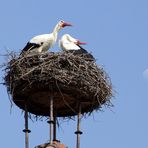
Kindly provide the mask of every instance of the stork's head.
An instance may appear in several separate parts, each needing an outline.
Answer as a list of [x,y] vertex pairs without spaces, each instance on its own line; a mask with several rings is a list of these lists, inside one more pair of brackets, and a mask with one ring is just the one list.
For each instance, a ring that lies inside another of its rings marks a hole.
[[59,25],[62,29],[63,28],[67,26],[71,26],[73,25],[67,22],[65,22],[61,20],[60,22],[59,20]]
[[66,37],[68,41],[72,42],[77,45],[85,45],[86,43],[87,42],[82,42],[79,40],[72,37],[68,34],[63,35]]
[[63,21],[59,21],[55,28],[57,31],[58,31],[67,26],[73,26],[71,24]]

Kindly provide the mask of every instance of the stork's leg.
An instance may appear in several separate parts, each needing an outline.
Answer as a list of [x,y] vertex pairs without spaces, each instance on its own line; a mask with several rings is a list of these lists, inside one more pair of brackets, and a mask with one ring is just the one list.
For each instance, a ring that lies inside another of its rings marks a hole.
[[22,131],[25,132],[25,148],[29,148],[29,133],[31,132],[28,128],[28,113],[27,106],[25,103],[25,116],[24,114],[25,122],[25,129]]
[[79,111],[77,117],[77,131],[74,133],[77,135],[76,148],[80,148],[80,135],[83,133],[80,131],[80,127],[81,115],[81,104],[79,104]]

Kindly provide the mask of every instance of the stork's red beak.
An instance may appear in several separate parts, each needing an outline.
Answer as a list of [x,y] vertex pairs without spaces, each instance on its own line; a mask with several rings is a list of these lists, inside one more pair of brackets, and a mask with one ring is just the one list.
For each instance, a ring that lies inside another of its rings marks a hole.
[[86,42],[82,42],[78,40],[77,40],[76,44],[79,45],[86,45],[87,43]]
[[62,25],[62,27],[71,26],[72,26],[72,24],[64,22]]

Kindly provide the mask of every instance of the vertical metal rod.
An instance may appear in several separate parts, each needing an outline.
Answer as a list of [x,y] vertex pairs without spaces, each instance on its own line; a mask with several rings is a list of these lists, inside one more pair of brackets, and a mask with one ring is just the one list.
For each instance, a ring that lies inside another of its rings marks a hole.
[[77,117],[77,131],[75,133],[77,136],[76,148],[80,148],[80,135],[83,133],[80,131],[80,127],[81,115],[81,104],[79,104],[79,111]]
[[25,129],[22,131],[25,132],[25,148],[29,148],[29,133],[31,132],[28,128],[28,113],[27,106],[25,103],[25,117],[24,115],[25,121]]
[[56,124],[57,120],[55,115],[54,118],[54,128],[53,139],[56,140]]
[[54,122],[53,115],[53,96],[50,96],[50,122],[49,120],[50,126],[50,144],[54,143],[53,142],[53,126]]

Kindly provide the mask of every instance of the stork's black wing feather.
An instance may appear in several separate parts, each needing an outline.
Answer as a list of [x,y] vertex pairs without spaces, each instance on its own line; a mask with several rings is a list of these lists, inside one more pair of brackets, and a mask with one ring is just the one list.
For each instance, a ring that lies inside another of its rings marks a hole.
[[28,42],[24,48],[23,47],[22,51],[28,51],[29,49],[29,51],[35,48],[37,48],[41,46],[40,44],[32,43]]
[[71,51],[75,54],[79,54],[82,55],[86,58],[88,59],[86,60],[91,60],[92,61],[93,60],[94,62],[95,59],[92,54],[88,53],[87,50],[86,50],[79,45],[76,45],[81,49],[77,50],[73,50]]
[[38,48],[42,45],[34,43],[33,43],[28,42],[24,48],[23,47],[22,51],[20,55],[22,55],[27,52],[30,53],[28,52],[34,49],[34,48]]
[[76,54],[87,54],[88,52],[79,45],[76,45],[81,49],[76,49],[78,50],[72,49],[66,51],[69,52]]
[[76,45],[80,48],[79,53],[80,54],[87,54],[88,53],[87,50],[86,50],[79,45]]

